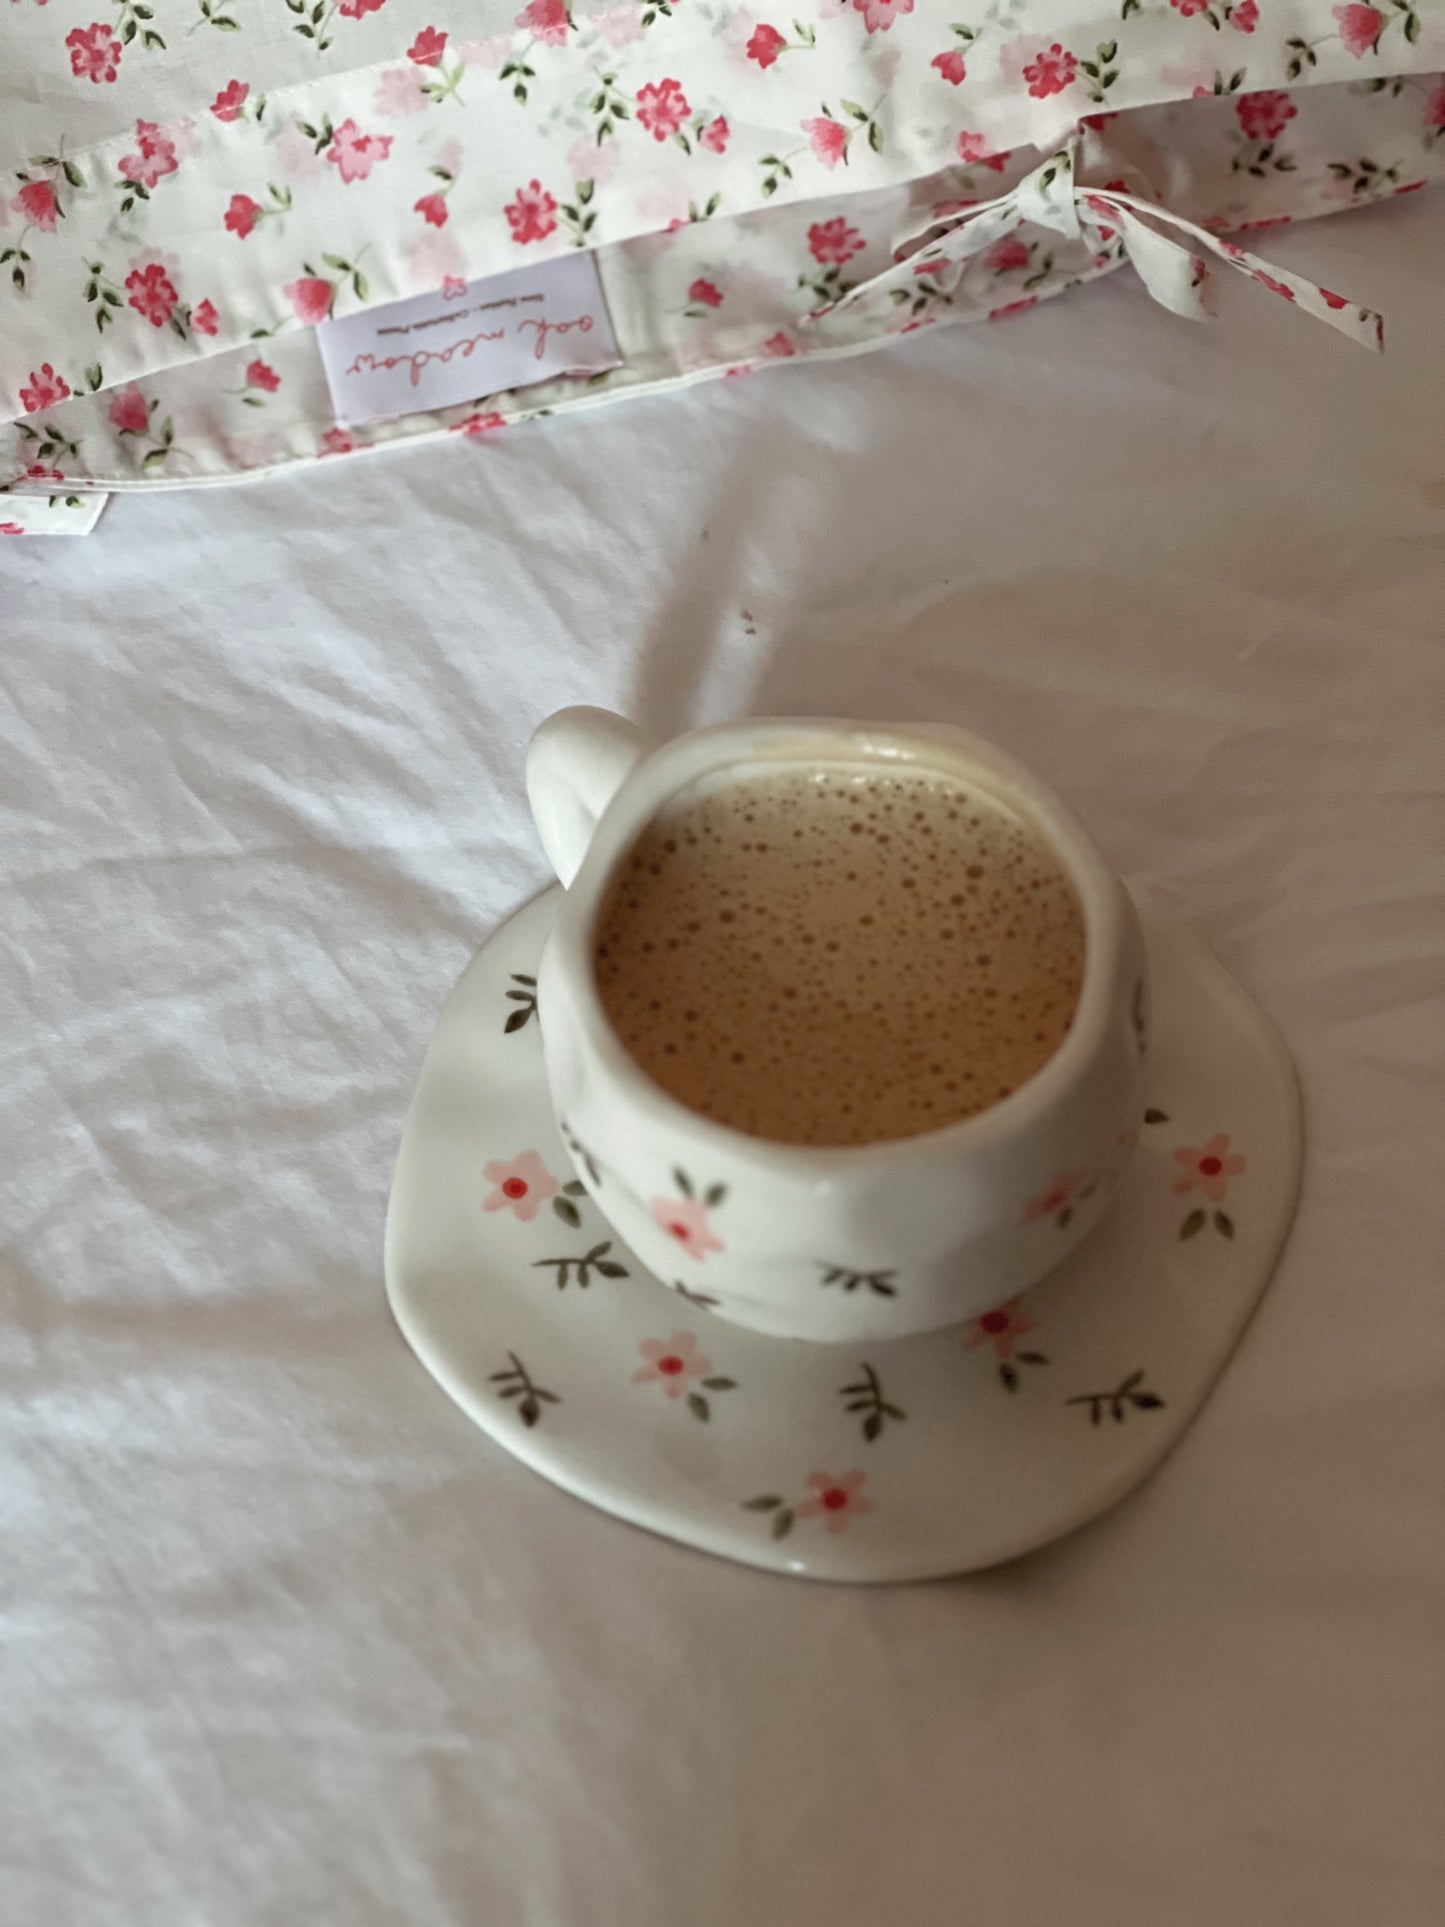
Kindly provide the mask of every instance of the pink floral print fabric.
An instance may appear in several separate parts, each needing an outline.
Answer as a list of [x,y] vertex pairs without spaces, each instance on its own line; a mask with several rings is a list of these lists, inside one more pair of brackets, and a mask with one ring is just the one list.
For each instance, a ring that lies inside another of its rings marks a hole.
[[[403,0],[10,0],[0,72],[0,476],[8,520],[103,488],[172,485],[348,454],[407,436],[490,431],[533,411],[824,351],[853,351],[947,319],[1004,319],[1118,266],[1132,266],[1157,300],[1195,319],[1210,311],[1216,277],[1229,272],[1374,346],[1380,319],[1351,292],[1320,291],[1272,267],[1234,234],[1412,191],[1445,172],[1445,11],[1422,0],[1343,5],[1316,0],[1023,0],[967,11],[932,0],[817,0],[800,12],[682,0],[481,0],[464,12]],[[332,317],[577,249],[595,250],[624,365],[583,387],[561,380],[361,428],[336,420],[311,330]]]

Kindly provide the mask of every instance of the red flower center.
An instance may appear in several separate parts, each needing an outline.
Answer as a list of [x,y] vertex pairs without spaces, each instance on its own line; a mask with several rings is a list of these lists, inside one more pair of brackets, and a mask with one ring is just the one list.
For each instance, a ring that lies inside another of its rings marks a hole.
[[505,1180],[501,1187],[503,1193],[508,1199],[516,1200],[525,1196],[529,1190],[526,1182],[518,1177],[513,1176]]
[[1008,1313],[1000,1309],[983,1314],[979,1320],[980,1327],[985,1333],[996,1334],[1009,1330],[1010,1322]]
[[1200,1159],[1198,1167],[1201,1174],[1208,1176],[1218,1175],[1223,1170],[1223,1162],[1218,1156],[1210,1155]]
[[685,1371],[685,1364],[683,1359],[677,1355],[669,1354],[658,1360],[657,1368],[659,1372],[669,1376],[674,1376]]
[[685,1243],[690,1236],[689,1227],[680,1221],[673,1221],[668,1224],[667,1229],[673,1237]]
[[826,1509],[835,1511],[845,1509],[849,1502],[849,1495],[843,1488],[835,1486],[827,1489],[821,1496],[821,1502]]

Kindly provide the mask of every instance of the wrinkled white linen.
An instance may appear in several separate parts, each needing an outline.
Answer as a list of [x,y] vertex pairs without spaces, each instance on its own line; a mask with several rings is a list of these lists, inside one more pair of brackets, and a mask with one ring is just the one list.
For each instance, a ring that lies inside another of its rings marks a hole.
[[[790,369],[369,464],[329,478],[116,502],[86,541],[3,547],[2,1265],[0,1428],[6,1794],[0,1804],[0,1917],[8,1927],[739,1927],[1024,1927],[1107,1920],[1114,1927],[1416,1927],[1441,1913],[1445,1706],[1440,1297],[1445,460],[1438,358],[1445,205],[1425,196],[1274,239],[1279,260],[1400,317],[1382,364],[1247,297],[1227,329],[1191,330],[1121,277],[1011,324],[923,337],[868,362]],[[392,1154],[433,1015],[474,947],[545,875],[521,796],[523,744],[541,716],[572,700],[622,707],[658,733],[746,710],[954,718],[999,739],[1055,778],[1124,869],[1167,891],[1286,1030],[1302,1068],[1311,1137],[1303,1210],[1276,1281],[1204,1415],[1156,1478],[1100,1525],[1010,1568],[953,1583],[877,1591],[819,1588],[734,1569],[636,1532],[553,1491],[477,1433],[406,1351],[382,1300],[379,1246]]]

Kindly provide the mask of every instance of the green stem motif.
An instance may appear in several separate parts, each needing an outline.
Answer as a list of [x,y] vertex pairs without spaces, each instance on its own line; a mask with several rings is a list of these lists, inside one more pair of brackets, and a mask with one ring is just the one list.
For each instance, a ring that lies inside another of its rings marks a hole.
[[1362,158],[1353,163],[1333,162],[1328,164],[1330,175],[1337,180],[1348,182],[1353,193],[1357,195],[1383,193],[1399,184],[1399,166],[1385,167],[1367,158]]
[[1130,1374],[1113,1390],[1080,1395],[1066,1399],[1066,1405],[1088,1405],[1091,1425],[1099,1426],[1106,1409],[1116,1423],[1124,1423],[1127,1407],[1143,1410],[1162,1409],[1165,1404],[1163,1398],[1143,1388],[1144,1370],[1140,1369]]
[[780,1495],[764,1494],[743,1502],[744,1509],[755,1512],[772,1513],[771,1537],[779,1541],[790,1533],[796,1520],[792,1506],[787,1505]]
[[1208,1214],[1203,1208],[1194,1208],[1185,1218],[1180,1226],[1179,1237],[1182,1242],[1196,1237],[1205,1227],[1206,1222],[1211,1222],[1217,1234],[1231,1241],[1235,1235],[1235,1226],[1228,1214],[1217,1209]]
[[591,206],[595,191],[593,180],[576,181],[572,201],[561,204],[560,212],[576,247],[583,248],[589,245],[589,236],[597,221],[597,210]]
[[626,1267],[606,1255],[612,1250],[612,1240],[607,1240],[597,1244],[580,1256],[553,1257],[535,1261],[532,1268],[553,1268],[556,1273],[555,1281],[559,1290],[566,1287],[575,1272],[577,1285],[584,1290],[590,1285],[593,1271],[603,1278],[623,1278],[630,1275]]
[[537,1013],[537,980],[534,976],[522,973],[512,973],[510,981],[515,987],[505,993],[506,999],[516,1003],[518,1007],[508,1014],[503,1027],[504,1033],[513,1033],[525,1027]]
[[113,311],[122,305],[122,293],[106,275],[103,262],[94,261],[86,263],[88,277],[85,288],[85,300],[93,307],[95,324],[98,332],[102,332],[115,318]]
[[135,0],[115,0],[118,12],[116,28],[123,46],[129,46],[139,36],[143,48],[149,51],[165,50],[166,43],[160,34],[147,24],[154,18],[154,7]]
[[328,49],[333,43],[327,32],[336,10],[335,0],[299,0],[286,0],[287,8],[299,18],[293,28],[295,33],[314,42],[318,55]]
[[79,460],[79,444],[69,438],[51,422],[42,422],[38,427],[24,420],[15,423],[16,430],[23,441],[32,445],[27,451],[41,464],[59,457],[73,461]]
[[845,1409],[851,1413],[863,1413],[862,1434],[866,1442],[874,1442],[881,1435],[886,1418],[902,1422],[906,1416],[904,1411],[884,1398],[877,1372],[873,1366],[865,1362],[860,1367],[863,1377],[857,1382],[840,1388],[840,1395],[845,1401]]
[[[715,1208],[723,1203],[727,1195],[727,1187],[720,1183],[714,1183],[702,1193],[702,1202],[709,1208]],[[674,1168],[672,1175],[680,1193],[686,1198],[694,1199],[699,1195],[691,1179],[681,1168]]]
[[[711,1413],[710,1403],[701,1393],[694,1391],[687,1394],[686,1403],[691,1414],[697,1419],[705,1422],[709,1420]],[[706,1389],[714,1393],[735,1389],[737,1381],[725,1376],[718,1375],[705,1378],[701,1382]]]
[[527,81],[536,79],[536,71],[527,61],[536,43],[534,39],[530,39],[519,54],[510,56],[500,70],[498,77],[501,81],[513,80],[512,95],[519,104],[524,104],[528,98]]
[[596,75],[598,87],[589,104],[589,110],[596,118],[595,140],[598,146],[615,134],[617,122],[631,118],[631,108],[625,95],[618,86],[616,72],[601,72]]
[[574,1200],[585,1195],[585,1186],[578,1180],[574,1179],[563,1185],[560,1192],[552,1201],[552,1209],[555,1215],[572,1228],[580,1228],[581,1214]]
[[877,1295],[891,1298],[897,1296],[896,1268],[862,1271],[824,1261],[816,1261],[823,1274],[821,1282],[824,1286],[840,1285],[845,1293],[850,1293],[862,1286]]
[[1046,1366],[1049,1362],[1047,1355],[1033,1350],[1015,1352],[1013,1360],[1001,1361],[998,1366],[999,1380],[1010,1394],[1016,1391],[1021,1381],[1015,1365],[1022,1364],[1032,1367]]
[[760,157],[759,164],[764,170],[761,192],[764,198],[771,198],[777,191],[782,181],[794,179],[790,162],[807,151],[806,147],[799,146],[782,155],[769,153]]
[[199,17],[186,32],[188,38],[203,26],[208,26],[223,32],[235,32],[240,30],[240,24],[226,9],[227,0],[199,0]]
[[1118,47],[1115,41],[1098,44],[1094,60],[1080,60],[1079,69],[1087,77],[1088,97],[1092,103],[1101,104],[1105,101],[1107,93],[1119,77],[1119,69],[1112,64],[1117,57]]
[[[564,1143],[576,1162],[586,1171],[594,1186],[600,1186],[602,1182],[601,1168],[591,1151],[575,1134],[566,1120],[561,1120],[560,1129]],[[563,1190],[571,1191],[570,1185]]]
[[715,1309],[720,1301],[715,1295],[694,1289],[679,1281],[675,1281],[672,1288],[688,1302],[701,1309],[708,1310]]
[[559,1395],[535,1383],[516,1354],[509,1351],[510,1368],[490,1374],[490,1381],[500,1387],[498,1396],[505,1400],[518,1399],[517,1411],[524,1425],[530,1429],[536,1425],[541,1417],[543,1404],[558,1404],[562,1402]]

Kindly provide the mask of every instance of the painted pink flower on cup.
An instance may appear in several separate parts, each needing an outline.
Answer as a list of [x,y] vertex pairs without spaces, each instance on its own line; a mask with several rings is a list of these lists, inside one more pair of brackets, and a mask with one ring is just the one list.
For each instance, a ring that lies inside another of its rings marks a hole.
[[334,294],[333,285],[328,281],[316,276],[304,276],[284,286],[283,291],[292,304],[297,317],[305,326],[317,325],[329,317]]
[[770,25],[764,23],[757,27],[746,45],[746,56],[765,70],[776,62],[781,52],[786,49],[787,43],[784,35]]
[[53,187],[49,180],[38,180],[24,184],[11,202],[12,208],[23,216],[25,220],[40,232],[54,233],[59,209]]
[[1228,24],[1237,31],[1248,34],[1253,33],[1258,23],[1259,14],[1256,0],[1239,0],[1228,13]]
[[447,45],[448,36],[446,31],[429,26],[421,30],[407,52],[408,59],[417,66],[439,67]]
[[245,382],[247,386],[257,388],[267,393],[276,393],[282,383],[279,376],[263,359],[255,358],[247,366],[245,372]]
[[221,122],[235,122],[241,115],[250,92],[249,85],[234,78],[218,93],[210,108],[211,114]]
[[219,330],[220,317],[212,301],[207,297],[196,305],[192,313],[192,327],[195,332],[208,337],[214,337]]
[[721,305],[724,298],[722,292],[711,282],[700,277],[692,283],[688,290],[688,298],[691,303],[713,309]]
[[712,1372],[712,1361],[698,1352],[696,1335],[681,1330],[665,1340],[648,1338],[639,1344],[638,1351],[644,1362],[632,1375],[633,1384],[660,1383],[667,1397],[677,1399],[696,1381],[707,1378]]
[[122,434],[144,434],[149,426],[149,410],[147,402],[138,387],[131,385],[120,390],[112,399],[108,411],[109,422]]
[[1425,118],[1425,125],[1428,130],[1437,131],[1445,131],[1445,80],[1431,93],[1427,100]]
[[639,124],[661,143],[676,134],[686,121],[691,110],[685,93],[678,80],[665,78],[659,82],[646,84],[638,89],[636,97],[636,116]]
[[336,128],[325,158],[337,166],[343,183],[368,179],[374,165],[389,156],[394,137],[364,134],[354,121],[349,118]]
[[848,135],[843,125],[826,115],[805,120],[801,124],[802,131],[807,135],[813,155],[825,167],[831,171],[847,158]]
[[1181,1168],[1173,1188],[1176,1195],[1187,1195],[1198,1188],[1210,1202],[1219,1203],[1225,1198],[1229,1179],[1239,1176],[1246,1168],[1247,1161],[1243,1156],[1230,1151],[1230,1137],[1226,1134],[1217,1134],[1200,1147],[1181,1147],[1174,1152],[1174,1160]]
[[1019,1309],[1016,1301],[987,1311],[965,1325],[964,1349],[974,1351],[990,1345],[999,1361],[1009,1360],[1017,1339],[1036,1329],[1035,1321]]
[[1296,299],[1294,290],[1284,283],[1262,270],[1256,269],[1253,273],[1253,279],[1281,297],[1292,302]]
[[964,54],[958,49],[951,49],[934,57],[930,64],[950,84],[956,87],[962,83],[967,76],[967,71]]
[[349,431],[338,425],[329,429],[322,435],[320,443],[321,451],[324,456],[342,455],[352,452],[356,446],[355,440]]
[[66,36],[66,45],[69,50],[73,76],[85,78],[96,84],[116,81],[122,54],[121,42],[112,35],[110,27],[104,23],[93,23],[89,27],[72,29]]
[[864,237],[844,219],[840,216],[812,225],[807,232],[809,249],[816,262],[826,265],[844,265],[865,248]]
[[572,23],[565,0],[532,0],[516,18],[515,25],[530,32],[543,44],[553,46],[564,45]]
[[29,384],[20,388],[19,395],[22,407],[27,414],[33,414],[57,405],[69,397],[72,391],[64,378],[56,374],[51,363],[45,362],[39,370],[30,371]]
[[810,1496],[793,1508],[799,1518],[823,1517],[830,1533],[844,1532],[852,1518],[866,1515],[874,1510],[873,1502],[863,1491],[868,1476],[862,1470],[851,1470],[836,1476],[827,1472],[814,1472],[807,1480]]
[[1347,4],[1333,8],[1333,16],[1339,27],[1341,39],[1347,52],[1357,59],[1375,51],[1385,24],[1385,16],[1378,8],[1363,4]]
[[785,332],[779,331],[762,344],[761,353],[768,358],[779,359],[789,358],[798,354],[795,345]]
[[723,1252],[724,1245],[710,1228],[708,1207],[702,1199],[685,1196],[672,1198],[656,1196],[650,1200],[650,1209],[657,1226],[675,1241],[688,1257],[701,1261],[711,1252]]
[[719,156],[725,153],[730,136],[730,127],[725,117],[717,116],[698,132],[698,144]]
[[170,319],[178,300],[177,290],[163,268],[153,263],[128,275],[125,284],[129,297],[129,305],[154,327],[159,328]]
[[1282,134],[1288,122],[1296,116],[1297,109],[1289,94],[1281,90],[1267,90],[1240,96],[1236,102],[1236,115],[1243,133],[1250,141],[1273,141]]
[[240,239],[246,239],[254,229],[263,211],[259,203],[245,194],[236,194],[231,197],[224,218],[224,227]]
[[1085,1183],[1086,1174],[1078,1171],[1065,1170],[1058,1173],[1047,1188],[1027,1202],[1024,1213],[1025,1223],[1059,1217],[1073,1208]]
[[1031,97],[1043,99],[1061,93],[1075,82],[1078,65],[1076,56],[1055,42],[1049,48],[1038,53],[1034,60],[1023,68],[1023,77],[1028,83],[1028,92]]
[[493,1160],[484,1165],[484,1176],[492,1188],[485,1197],[483,1207],[488,1212],[509,1208],[520,1221],[531,1222],[541,1206],[560,1191],[559,1181],[549,1173],[536,1150],[526,1150],[507,1160]]
[[1171,6],[1185,18],[1191,17],[1204,11],[1209,4],[1209,0],[1170,0]]
[[337,11],[341,16],[354,19],[359,18],[370,12],[379,11],[386,0],[339,0]]
[[524,244],[545,239],[553,233],[557,226],[556,215],[557,203],[535,178],[530,184],[517,189],[514,201],[503,209],[515,243]]
[[853,8],[863,16],[868,34],[889,31],[898,15],[913,12],[914,0],[852,0]]
[[414,205],[414,211],[422,216],[423,220],[430,225],[438,228],[444,226],[448,219],[448,210],[445,197],[436,191],[420,198]]

